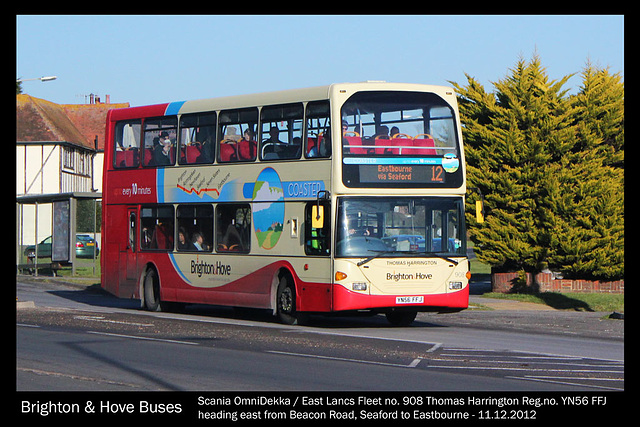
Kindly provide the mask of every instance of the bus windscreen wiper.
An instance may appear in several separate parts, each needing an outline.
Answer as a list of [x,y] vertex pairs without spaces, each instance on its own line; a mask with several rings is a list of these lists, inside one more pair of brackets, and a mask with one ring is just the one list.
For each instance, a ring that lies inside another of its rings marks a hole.
[[376,258],[386,254],[392,253],[411,254],[413,255],[418,254],[422,254],[421,252],[408,250],[410,251],[385,250],[368,250],[371,252],[376,252],[376,254],[369,257],[357,263],[357,266],[361,266]]
[[459,262],[455,260],[442,255],[436,252],[423,252],[408,250],[410,251],[385,250],[378,250],[380,251],[372,250],[368,250],[371,252],[376,252],[376,254],[369,257],[357,263],[358,268],[374,259],[386,254],[395,253],[415,255],[423,255],[441,258],[442,259],[455,265],[459,265]]
[[449,262],[450,262],[455,265],[457,265],[460,263],[457,261],[440,254],[436,252],[424,252],[425,255],[430,256],[437,257]]

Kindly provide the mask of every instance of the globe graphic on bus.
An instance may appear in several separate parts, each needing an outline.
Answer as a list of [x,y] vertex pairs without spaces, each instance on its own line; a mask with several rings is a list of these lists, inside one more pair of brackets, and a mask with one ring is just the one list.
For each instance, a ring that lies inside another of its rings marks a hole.
[[282,233],[283,228],[285,208],[284,205],[284,193],[282,183],[276,171],[272,168],[268,167],[263,170],[259,175],[256,180],[253,191],[253,222],[254,228],[259,245],[264,249],[272,249],[277,243]]

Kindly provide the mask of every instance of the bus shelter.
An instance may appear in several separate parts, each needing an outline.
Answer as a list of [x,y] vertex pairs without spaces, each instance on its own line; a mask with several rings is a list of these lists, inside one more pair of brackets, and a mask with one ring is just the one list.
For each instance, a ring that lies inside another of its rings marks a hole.
[[[82,214],[90,220],[90,230],[79,230],[92,237],[90,243],[92,250],[83,252],[93,264],[94,275],[99,261],[99,250],[97,233],[98,205],[102,198],[102,194],[95,192],[72,192],[66,193],[22,195],[16,197],[16,261],[17,273],[28,271],[38,275],[38,270],[49,269],[55,274],[58,269],[64,266],[72,266],[72,276],[76,274],[77,245],[83,245],[82,241],[78,244],[77,235],[78,219],[78,204],[80,200],[93,201],[92,209],[84,210]],[[34,206],[31,210],[32,215],[25,214],[26,206]],[[29,241],[25,241],[26,230],[29,230]]]

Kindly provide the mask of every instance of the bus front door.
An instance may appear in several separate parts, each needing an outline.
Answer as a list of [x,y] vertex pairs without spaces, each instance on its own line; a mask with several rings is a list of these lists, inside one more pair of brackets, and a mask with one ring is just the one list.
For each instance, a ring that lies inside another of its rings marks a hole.
[[127,213],[128,220],[126,245],[121,246],[120,259],[120,285],[118,294],[122,297],[130,297],[134,295],[136,287],[137,271],[137,208],[128,208]]

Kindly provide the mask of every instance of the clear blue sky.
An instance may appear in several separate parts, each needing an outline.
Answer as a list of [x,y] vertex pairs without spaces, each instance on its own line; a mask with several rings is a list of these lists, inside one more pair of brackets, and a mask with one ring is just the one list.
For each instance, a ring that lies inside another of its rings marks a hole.
[[[84,95],[98,94],[104,102],[106,93],[111,95],[111,102],[128,102],[133,106],[322,85],[331,83],[376,80],[447,85],[449,80],[466,85],[465,73],[477,78],[489,91],[493,91],[492,81],[503,79],[521,56],[528,60],[537,52],[550,78],[557,79],[571,73],[580,73],[588,60],[624,77],[624,16],[444,16],[348,15],[344,16],[82,16],[16,16],[16,79],[56,75],[59,79],[49,82],[23,82],[23,92],[61,104],[85,103]],[[573,93],[580,84],[580,77],[573,77],[567,86]]]

